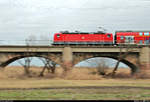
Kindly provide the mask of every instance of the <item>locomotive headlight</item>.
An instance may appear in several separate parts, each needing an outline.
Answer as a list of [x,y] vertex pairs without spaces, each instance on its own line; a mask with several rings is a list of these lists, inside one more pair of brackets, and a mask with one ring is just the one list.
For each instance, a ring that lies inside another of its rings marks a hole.
[[81,36],[81,39],[85,39],[84,35],[82,38]]

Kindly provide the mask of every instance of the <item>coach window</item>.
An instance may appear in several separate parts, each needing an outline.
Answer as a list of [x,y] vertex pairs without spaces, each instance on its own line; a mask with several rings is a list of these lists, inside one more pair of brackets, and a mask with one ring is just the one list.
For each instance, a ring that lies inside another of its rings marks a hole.
[[138,34],[141,36],[144,34],[141,32]]
[[146,36],[149,36],[149,32],[144,32],[145,37]]
[[145,40],[144,42],[145,44],[149,44],[149,40]]
[[143,44],[143,40],[139,40],[141,41],[138,43]]
[[59,38],[60,36],[58,33],[57,37]]
[[125,38],[122,36],[120,36],[120,39],[123,40]]

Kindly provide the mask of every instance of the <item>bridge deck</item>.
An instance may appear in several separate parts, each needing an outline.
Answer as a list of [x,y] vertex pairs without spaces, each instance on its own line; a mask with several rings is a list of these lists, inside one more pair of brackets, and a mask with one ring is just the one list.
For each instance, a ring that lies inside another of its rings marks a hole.
[[[120,49],[122,49],[122,52],[126,52],[127,50],[127,49],[132,52],[140,52],[140,47],[142,46],[129,46],[131,47],[127,46],[71,46],[72,50],[72,52],[120,52]],[[0,46],[0,52],[63,52],[63,48],[66,46]]]

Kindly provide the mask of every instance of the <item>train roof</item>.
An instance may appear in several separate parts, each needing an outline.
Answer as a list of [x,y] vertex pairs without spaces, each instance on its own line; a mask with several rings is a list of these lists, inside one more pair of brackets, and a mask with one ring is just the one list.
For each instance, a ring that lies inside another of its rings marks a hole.
[[62,31],[59,33],[66,34],[106,34],[106,33],[102,31],[92,32],[82,32],[78,31],[72,32],[66,31]]
[[140,30],[142,31],[138,30],[137,31],[135,30],[136,31],[128,30],[124,31],[126,30],[122,31],[114,31],[117,32],[150,32],[150,31],[146,30]]

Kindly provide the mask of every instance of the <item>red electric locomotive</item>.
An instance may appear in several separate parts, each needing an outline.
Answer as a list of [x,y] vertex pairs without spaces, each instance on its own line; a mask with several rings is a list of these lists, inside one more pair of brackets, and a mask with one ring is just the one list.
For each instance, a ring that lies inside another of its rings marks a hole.
[[112,46],[113,42],[113,37],[112,33],[105,33],[100,31],[96,32],[89,33],[87,32],[83,32],[75,31],[77,32],[72,32],[64,31],[66,32],[55,33],[54,36],[54,40],[53,45],[59,45],[57,44],[61,45],[70,44],[68,45],[79,44],[100,44],[109,45],[111,44]]
[[115,38],[115,43],[118,44],[133,44],[142,45],[146,45],[150,44],[150,31],[116,31]]

